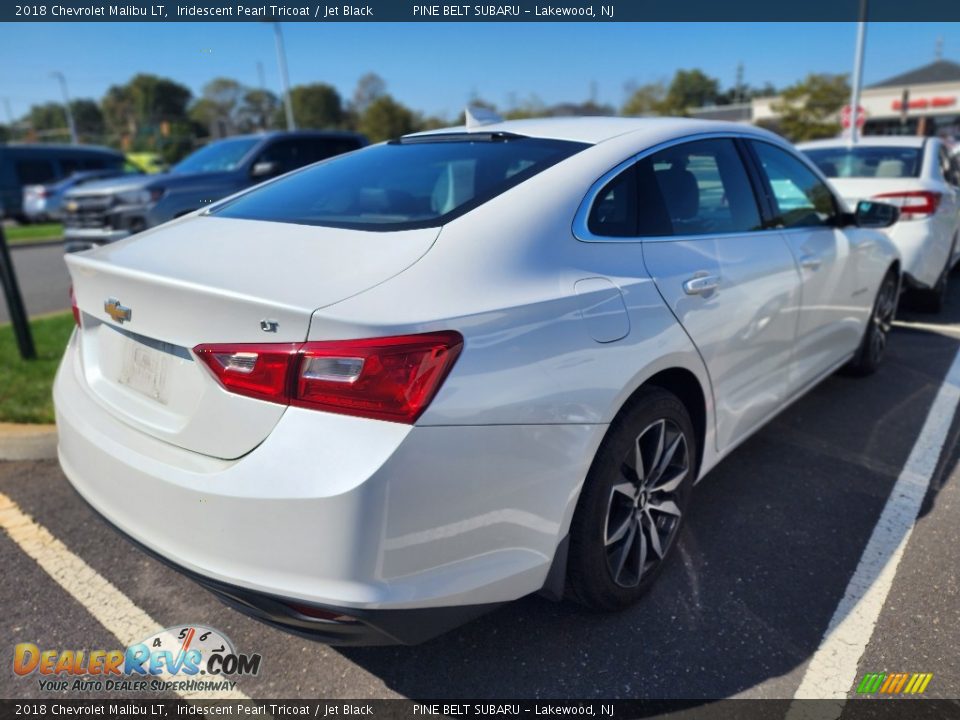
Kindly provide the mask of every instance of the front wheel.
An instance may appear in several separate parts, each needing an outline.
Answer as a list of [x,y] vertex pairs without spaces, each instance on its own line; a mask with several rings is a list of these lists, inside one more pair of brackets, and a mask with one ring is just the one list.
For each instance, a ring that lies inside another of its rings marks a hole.
[[888,337],[895,315],[898,299],[898,277],[892,269],[887,274],[881,284],[860,346],[855,356],[845,368],[853,375],[864,376],[872,374],[879,368],[886,351]]
[[596,610],[617,610],[633,604],[649,589],[661,571],[676,543],[688,504],[696,472],[697,442],[688,412],[679,398],[662,389],[652,387],[643,391],[611,426],[587,477],[571,526],[570,554],[568,560],[568,590],[572,599]]

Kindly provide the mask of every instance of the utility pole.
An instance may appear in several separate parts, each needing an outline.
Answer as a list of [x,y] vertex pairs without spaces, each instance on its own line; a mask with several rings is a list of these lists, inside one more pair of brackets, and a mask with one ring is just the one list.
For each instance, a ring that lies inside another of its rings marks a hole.
[[76,128],[70,104],[70,100],[65,77],[62,72],[54,71],[50,75],[58,79],[61,89],[68,126],[71,138],[71,143],[75,145],[78,144],[78,140]]
[[0,284],[4,293],[13,329],[21,358],[28,360],[37,358],[29,323],[20,290],[15,271],[5,237],[2,224],[0,224]]
[[852,82],[850,106],[850,125],[849,144],[854,145],[858,139],[859,106],[862,81],[863,59],[865,42],[867,7],[868,0],[860,0],[860,19],[858,23],[853,77]]
[[737,66],[736,73],[735,95],[734,102],[735,104],[739,104],[743,102],[743,85],[744,67],[742,62],[739,62]]
[[281,30],[279,22],[273,22],[275,37],[275,41],[282,86],[286,117],[287,125],[287,129],[291,131],[296,129],[290,92],[285,49]]

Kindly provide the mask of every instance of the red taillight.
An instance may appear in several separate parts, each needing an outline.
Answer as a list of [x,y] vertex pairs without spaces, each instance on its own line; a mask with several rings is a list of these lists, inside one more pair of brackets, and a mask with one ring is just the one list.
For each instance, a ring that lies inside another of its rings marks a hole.
[[272,344],[200,345],[193,350],[225,388],[237,393],[269,401],[338,413],[408,423],[414,423],[431,401],[459,355],[464,340],[461,335],[453,331],[383,338],[276,345]]
[[930,215],[936,212],[942,197],[941,193],[930,191],[903,191],[880,194],[873,197],[874,199],[900,207],[902,219],[916,219],[920,216]]
[[74,290],[71,284],[69,292],[72,313],[76,324],[79,328],[81,325],[81,314],[77,302]]

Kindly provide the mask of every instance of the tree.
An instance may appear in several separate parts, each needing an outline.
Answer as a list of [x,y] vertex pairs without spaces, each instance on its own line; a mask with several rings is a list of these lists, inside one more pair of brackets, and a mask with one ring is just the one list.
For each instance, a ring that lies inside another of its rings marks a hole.
[[[303,128],[322,129],[343,127],[345,116],[341,97],[335,88],[325,83],[314,83],[306,85],[299,85],[291,88],[291,101],[297,126]],[[278,109],[275,114],[280,125],[284,123],[282,109]]]
[[660,114],[667,94],[667,89],[662,81],[638,85],[632,83],[627,85],[625,89],[629,96],[621,109],[621,114],[627,116],[643,116]]
[[361,77],[358,81],[352,97],[352,109],[358,116],[363,114],[374,101],[387,94],[385,80],[375,73],[369,72]]
[[135,76],[125,85],[116,85],[109,88],[101,103],[102,112],[108,130],[134,141],[141,133],[158,134],[161,123],[187,122],[187,107],[192,94],[188,88],[172,80],[154,75],[142,73]]
[[798,142],[836,136],[841,128],[835,116],[850,97],[850,87],[846,75],[810,74],[803,80],[783,90],[780,100],[772,105],[772,109],[779,114],[779,126],[784,135],[793,142]]
[[256,130],[264,130],[275,126],[275,118],[279,105],[279,98],[270,91],[258,89],[246,90],[238,111],[238,117],[241,129],[245,131]]
[[372,142],[377,142],[398,137],[413,132],[417,130],[416,118],[413,112],[388,95],[384,95],[374,100],[360,118],[359,129]]
[[71,101],[70,105],[78,134],[82,137],[94,137],[99,139],[103,134],[105,130],[104,117],[98,104],[93,99],[77,99]]
[[30,128],[41,136],[48,136],[52,134],[63,134],[64,138],[69,138],[68,124],[63,103],[50,102],[31,106],[24,120]]
[[193,106],[190,111],[191,118],[207,126],[214,137],[223,137],[236,133],[239,123],[239,108],[246,90],[238,81],[229,78],[219,77],[204,85],[202,96]]
[[678,115],[686,115],[688,109],[702,107],[716,102],[719,92],[719,84],[717,80],[708,76],[699,69],[678,70],[669,86],[661,108],[661,114]]

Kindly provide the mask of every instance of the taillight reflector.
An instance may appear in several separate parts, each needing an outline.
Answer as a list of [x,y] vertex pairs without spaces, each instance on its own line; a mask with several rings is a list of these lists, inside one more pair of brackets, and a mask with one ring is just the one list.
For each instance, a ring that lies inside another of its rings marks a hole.
[[193,351],[210,369],[224,388],[233,392],[262,400],[351,415],[413,424],[428,406],[452,367],[462,349],[463,339],[459,332],[441,332],[370,339],[284,344],[218,344],[197,346]]

